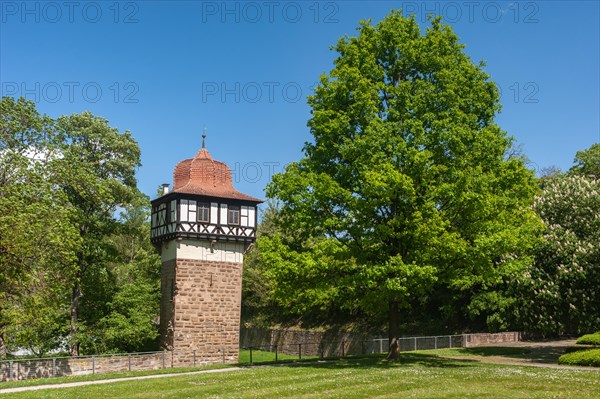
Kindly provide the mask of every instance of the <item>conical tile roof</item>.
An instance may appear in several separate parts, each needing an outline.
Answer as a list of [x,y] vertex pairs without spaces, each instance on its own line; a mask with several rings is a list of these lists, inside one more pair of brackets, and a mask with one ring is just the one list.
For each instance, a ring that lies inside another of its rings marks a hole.
[[225,163],[214,160],[206,148],[202,148],[194,158],[186,159],[178,163],[175,168],[174,175],[174,183],[172,192],[224,198],[251,201],[260,203],[264,201],[239,192],[233,187],[231,170]]

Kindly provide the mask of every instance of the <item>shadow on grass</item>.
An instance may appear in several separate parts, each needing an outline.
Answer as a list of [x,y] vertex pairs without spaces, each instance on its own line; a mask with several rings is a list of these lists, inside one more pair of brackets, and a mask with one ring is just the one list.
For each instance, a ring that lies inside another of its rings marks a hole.
[[458,350],[461,354],[481,356],[498,356],[515,359],[524,360],[537,363],[541,363],[556,364],[560,356],[565,353],[565,347],[544,345],[540,346],[528,347],[497,347],[493,346],[487,347],[462,348]]
[[386,369],[398,367],[413,366],[419,366],[441,368],[455,368],[470,367],[479,362],[469,359],[450,359],[441,357],[434,355],[411,353],[401,353],[399,361],[389,361],[385,359],[385,355],[378,354],[376,355],[354,356],[339,358],[324,359],[323,361],[316,361],[303,363],[299,362],[287,366],[300,367],[306,367],[324,369],[372,369],[377,368]]
[[464,348],[456,349],[456,352],[467,355],[486,356],[496,356],[515,357],[519,357],[531,353],[531,348],[509,347],[500,347],[491,346],[487,347],[480,347]]

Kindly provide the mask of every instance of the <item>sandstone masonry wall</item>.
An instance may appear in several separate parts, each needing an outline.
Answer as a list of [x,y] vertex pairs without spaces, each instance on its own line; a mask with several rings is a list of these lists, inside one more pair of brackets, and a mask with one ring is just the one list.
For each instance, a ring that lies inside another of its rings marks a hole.
[[[211,353],[215,358],[220,359],[224,357],[227,362],[237,362],[239,354],[239,336],[242,282],[242,263],[220,262],[186,259],[175,259],[175,265],[173,311],[172,319],[173,323],[172,348],[176,350],[198,350],[204,353]],[[187,359],[179,357],[180,361],[187,363]]]

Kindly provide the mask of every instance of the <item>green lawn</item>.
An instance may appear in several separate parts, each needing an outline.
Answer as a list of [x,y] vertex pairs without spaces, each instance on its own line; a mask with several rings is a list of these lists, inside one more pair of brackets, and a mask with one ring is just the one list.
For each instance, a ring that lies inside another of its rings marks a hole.
[[[235,366],[239,366],[250,365],[250,350],[240,350],[239,361],[239,365],[231,364],[215,364],[206,366],[177,368],[168,368],[157,370],[135,371],[115,372],[111,373],[80,375],[82,376],[73,376],[49,378],[44,378],[4,382],[0,382],[0,390],[2,389],[26,386],[67,383],[85,381],[91,381],[116,378],[121,378],[150,375],[192,372],[209,369],[228,368]],[[252,364],[257,365],[268,363],[275,363],[275,353],[257,350],[252,350]],[[302,356],[301,361],[297,355],[289,355],[277,353],[277,363],[284,363],[315,360],[317,356]]]
[[284,398],[508,398],[600,398],[600,372],[492,365],[478,363],[467,357],[463,360],[448,360],[431,353],[402,353],[400,362],[386,362],[382,357],[354,358],[328,362],[298,363],[286,366],[266,366],[216,374],[203,374],[136,381],[126,381],[103,385],[96,385],[73,388],[26,392],[1,396],[15,398],[129,398]]
[[[240,350],[239,362],[243,365],[269,363],[275,362],[276,357],[275,352],[270,352],[258,350],[252,350],[252,362],[250,362],[250,350]],[[306,356],[302,355],[301,360],[298,355],[291,355],[279,353],[277,355],[277,361],[282,363],[287,362],[314,360],[320,358],[317,356]]]

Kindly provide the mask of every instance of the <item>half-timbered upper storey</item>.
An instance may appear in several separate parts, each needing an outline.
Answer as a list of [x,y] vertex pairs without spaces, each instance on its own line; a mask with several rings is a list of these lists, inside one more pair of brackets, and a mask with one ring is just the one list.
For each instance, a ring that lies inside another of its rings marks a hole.
[[152,201],[151,240],[155,244],[176,238],[193,238],[244,242],[249,243],[255,241],[257,221],[257,205],[263,201],[237,191],[232,185],[232,173],[226,164],[214,160],[205,148],[203,142],[203,147],[194,158],[183,160],[175,166],[173,190]]

